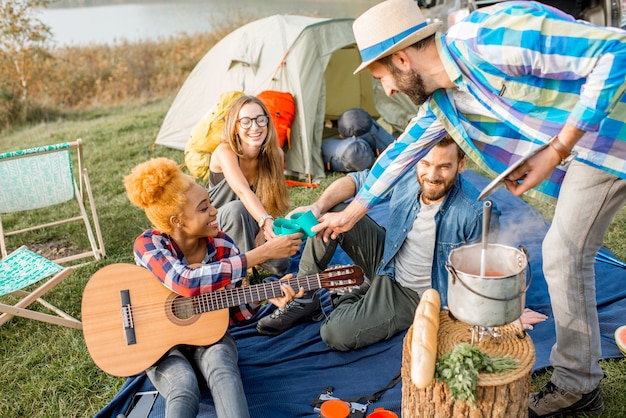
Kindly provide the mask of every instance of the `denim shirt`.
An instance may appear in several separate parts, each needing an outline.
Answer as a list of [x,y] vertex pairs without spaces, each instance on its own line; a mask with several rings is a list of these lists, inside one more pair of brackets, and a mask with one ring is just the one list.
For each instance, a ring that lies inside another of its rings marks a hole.
[[[479,192],[471,183],[459,175],[453,187],[445,197],[435,217],[436,229],[436,239],[431,276],[432,280],[432,287],[440,293],[442,307],[447,305],[447,295],[448,273],[445,267],[451,251],[463,245],[481,240],[483,205],[477,200]],[[377,274],[388,276],[395,280],[394,258],[412,228],[421,204],[419,197],[420,187],[416,177],[416,166],[409,170],[403,175],[387,197],[389,201],[389,210],[383,257],[378,267]],[[357,190],[361,187],[370,170],[365,170],[359,172],[349,173],[356,185]],[[494,203],[492,210],[490,233],[497,232],[497,223],[499,212]]]

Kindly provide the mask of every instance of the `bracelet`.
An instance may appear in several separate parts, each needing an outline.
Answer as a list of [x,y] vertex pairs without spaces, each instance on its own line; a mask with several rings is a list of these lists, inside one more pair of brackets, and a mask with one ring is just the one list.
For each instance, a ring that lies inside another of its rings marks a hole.
[[558,135],[557,135],[550,139],[549,144],[554,148],[561,158],[563,160],[568,159],[566,158],[570,156],[571,152],[571,151],[566,148],[559,140]]
[[561,158],[560,166],[563,167],[569,164],[573,160],[577,157],[578,153],[573,150],[568,150],[565,145],[562,144],[559,140],[558,135],[550,139],[549,144],[559,155]]
[[263,229],[263,227],[265,223],[268,219],[274,220],[273,216],[269,215],[264,215],[259,219],[258,224],[260,229]]

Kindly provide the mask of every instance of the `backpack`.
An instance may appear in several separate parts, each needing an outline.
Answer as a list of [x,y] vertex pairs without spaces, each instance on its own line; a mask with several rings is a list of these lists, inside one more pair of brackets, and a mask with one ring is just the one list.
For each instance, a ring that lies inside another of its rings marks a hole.
[[208,114],[195,124],[191,132],[190,138],[186,145],[184,153],[185,165],[192,176],[208,181],[209,175],[209,165],[211,154],[220,143],[223,132],[224,121],[227,114],[234,101],[239,97],[243,96],[243,92],[237,91],[232,91],[221,94],[217,102],[211,109]]
[[360,171],[371,167],[375,159],[374,152],[368,143],[360,138],[353,137],[349,138],[332,138],[323,140],[322,145],[322,155],[325,167],[328,171],[347,172]]
[[360,108],[352,108],[342,113],[338,121],[338,130],[341,137],[345,138],[358,137],[364,140],[369,144],[376,156],[378,156],[394,141],[394,137],[383,128],[364,110]]
[[283,149],[286,143],[289,149],[291,147],[290,142],[291,127],[295,118],[296,108],[296,103],[292,94],[288,92],[282,92],[271,90],[266,90],[256,95],[264,104],[268,109],[277,133],[278,145]]
[[386,131],[364,110],[359,108],[354,108],[343,112],[338,121],[339,138],[325,139],[322,143],[322,157],[327,171],[347,172],[360,171],[371,167],[375,160],[394,140],[393,136]]

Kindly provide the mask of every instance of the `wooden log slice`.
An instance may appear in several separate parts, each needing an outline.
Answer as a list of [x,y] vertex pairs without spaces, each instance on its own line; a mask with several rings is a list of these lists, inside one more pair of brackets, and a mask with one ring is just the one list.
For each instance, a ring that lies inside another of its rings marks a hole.
[[[491,356],[509,356],[518,360],[520,367],[507,373],[491,374],[479,374],[476,391],[476,405],[452,399],[451,393],[445,383],[435,380],[427,388],[419,389],[413,384],[410,376],[411,368],[411,344],[412,328],[407,332],[403,344],[402,375],[402,418],[457,418],[461,417],[478,418],[528,418],[528,399],[531,388],[531,373],[535,358],[534,346],[529,335],[521,331],[521,324],[515,323],[498,327],[499,337],[484,336],[477,344],[486,353]],[[472,343],[472,326],[460,321],[450,318],[447,311],[442,311],[440,315],[440,327],[438,333],[438,358],[443,354],[450,351],[459,343]]]

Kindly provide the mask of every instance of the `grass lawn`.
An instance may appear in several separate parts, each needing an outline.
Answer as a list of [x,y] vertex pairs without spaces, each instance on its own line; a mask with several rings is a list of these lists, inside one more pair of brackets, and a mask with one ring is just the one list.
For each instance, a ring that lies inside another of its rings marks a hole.
[[[104,266],[113,263],[132,263],[132,242],[149,224],[142,211],[130,205],[124,193],[122,178],[137,164],[153,157],[169,157],[183,164],[183,152],[159,146],[154,147],[153,142],[170,103],[166,100],[135,107],[125,107],[84,113],[77,117],[52,123],[44,123],[4,133],[0,142],[0,152],[83,138],[86,166],[88,167],[106,247],[107,259],[78,267],[67,280],[49,293],[50,302],[58,305],[79,318],[82,290],[93,273]],[[95,366],[88,354],[80,331],[23,319],[14,319],[0,328],[0,417],[91,417],[111,400],[123,383],[125,379],[108,376]],[[603,361],[602,366],[607,376],[602,385],[608,410],[602,417],[626,417],[626,359],[612,361]],[[86,246],[86,242],[79,237],[78,230],[64,225],[52,234],[33,232],[27,239],[32,242],[45,243],[55,238],[65,245]],[[606,245],[622,259],[626,259],[625,214],[623,209],[607,235]],[[315,189],[291,188],[290,193],[293,206],[309,203],[338,175],[326,177],[321,187]],[[23,216],[5,216],[6,226],[15,229],[29,222]],[[534,377],[533,385],[538,388],[549,376],[549,372]],[[548,205],[537,205],[538,209],[549,218],[552,208]],[[8,238],[8,245],[11,250],[19,245],[17,241]],[[42,209],[34,215],[43,218],[49,213]]]

